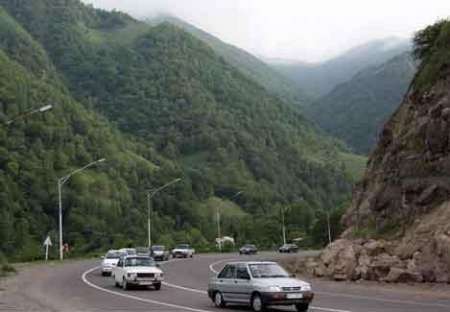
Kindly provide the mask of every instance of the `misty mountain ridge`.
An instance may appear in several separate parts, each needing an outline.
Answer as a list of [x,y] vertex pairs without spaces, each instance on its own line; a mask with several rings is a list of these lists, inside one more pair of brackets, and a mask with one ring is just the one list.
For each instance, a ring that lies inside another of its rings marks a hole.
[[350,80],[338,85],[328,94],[320,98],[310,106],[305,108],[304,112],[308,117],[317,122],[319,126],[330,134],[342,140],[356,152],[366,154],[375,146],[377,135],[386,120],[397,108],[408,88],[415,74],[417,65],[410,52],[404,52],[382,64],[366,68],[354,75]]
[[167,22],[173,25],[176,25],[207,44],[219,55],[223,57],[227,62],[235,67],[245,75],[251,79],[256,81],[268,91],[283,100],[289,104],[295,104],[300,106],[304,106],[308,104],[310,100],[300,90],[294,83],[267,64],[260,58],[234,45],[225,42],[219,38],[175,16],[164,14],[160,14],[144,20],[149,24],[155,26],[162,23]]
[[315,98],[323,96],[331,91],[337,85],[350,79],[357,73],[367,67],[379,65],[400,54],[411,49],[411,44],[410,40],[396,37],[389,37],[384,39],[374,40],[353,48],[338,56],[324,62],[316,63],[309,63],[301,62],[293,64],[291,63],[276,63],[270,65],[274,68],[296,83],[297,87],[309,96]]

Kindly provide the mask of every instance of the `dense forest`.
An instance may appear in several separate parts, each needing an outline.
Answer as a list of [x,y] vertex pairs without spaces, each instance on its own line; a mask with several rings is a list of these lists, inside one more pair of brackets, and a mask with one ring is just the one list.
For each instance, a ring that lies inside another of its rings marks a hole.
[[[286,209],[289,238],[304,236],[307,245],[323,245],[326,241],[326,213],[330,213],[336,231],[339,217],[364,160],[349,153],[343,144],[319,132],[292,105],[280,100],[218,55],[205,43],[176,26],[166,23],[153,26],[135,20],[126,14],[95,9],[76,0],[0,0],[0,119],[4,122],[0,129],[0,251],[13,260],[29,260],[41,257],[43,240],[48,233],[56,242],[57,220],[57,179],[99,158],[106,158],[105,162],[76,175],[63,188],[65,241],[73,247],[73,256],[114,247],[146,244],[146,191],[179,177],[182,181],[153,199],[154,240],[170,246],[178,242],[190,242],[200,251],[214,248],[216,207],[222,210],[223,233],[234,236],[239,243],[254,242],[266,249],[280,243],[280,209]],[[6,125],[6,121],[45,104],[53,105],[53,110]]]
[[389,117],[398,107],[407,91],[416,71],[417,64],[409,51],[396,56],[385,63],[377,66],[371,66],[358,73],[348,81],[337,86],[327,95],[318,99],[315,103],[305,108],[305,115],[317,122],[319,126],[330,134],[344,141],[354,151],[361,154],[368,154],[375,146],[382,127]]
[[255,56],[233,45],[225,43],[216,37],[176,17],[168,15],[159,15],[159,16],[147,19],[146,22],[152,25],[157,25],[164,22],[168,22],[181,28],[209,45],[218,55],[223,57],[228,63],[241,71],[245,75],[259,84],[272,94],[283,100],[288,104],[293,104],[300,107],[309,104],[311,100],[306,96],[302,92],[294,82]]

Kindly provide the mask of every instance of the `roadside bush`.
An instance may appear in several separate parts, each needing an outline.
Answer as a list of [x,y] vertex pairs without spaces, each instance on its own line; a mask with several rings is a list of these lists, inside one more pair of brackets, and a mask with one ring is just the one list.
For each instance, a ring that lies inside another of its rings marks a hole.
[[4,276],[10,273],[16,272],[16,270],[13,266],[9,264],[6,258],[3,253],[0,252],[0,276]]

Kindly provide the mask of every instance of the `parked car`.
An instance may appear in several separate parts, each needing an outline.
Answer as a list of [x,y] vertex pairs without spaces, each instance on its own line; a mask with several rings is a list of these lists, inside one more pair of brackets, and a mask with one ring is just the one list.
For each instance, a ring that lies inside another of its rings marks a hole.
[[225,265],[221,272],[211,279],[208,286],[208,295],[215,305],[220,308],[225,307],[227,303],[246,304],[250,305],[255,312],[263,311],[267,306],[276,305],[295,305],[297,312],[303,312],[308,311],[309,306],[314,296],[309,283],[292,277],[280,266],[275,262],[232,262]]
[[196,251],[192,248],[191,248],[189,244],[179,244],[173,249],[171,253],[173,258],[188,258],[188,257],[192,258],[195,252]]
[[239,253],[242,255],[243,254],[249,255],[253,254],[257,254],[258,251],[256,246],[252,244],[246,244],[239,249]]
[[120,258],[119,262],[117,264],[113,269],[112,275],[114,279],[116,287],[121,287],[126,290],[131,286],[153,286],[156,290],[160,289],[164,277],[163,273],[154,260],[149,257],[141,256],[125,256]]
[[117,250],[109,250],[103,258],[102,256],[101,271],[103,276],[110,275],[113,269],[117,264],[122,254],[122,253]]
[[297,252],[299,248],[298,247],[296,244],[284,244],[279,248],[279,252],[282,253],[293,253]]
[[162,245],[153,245],[151,248],[151,256],[154,260],[158,261],[167,261],[169,258],[170,254],[168,250]]

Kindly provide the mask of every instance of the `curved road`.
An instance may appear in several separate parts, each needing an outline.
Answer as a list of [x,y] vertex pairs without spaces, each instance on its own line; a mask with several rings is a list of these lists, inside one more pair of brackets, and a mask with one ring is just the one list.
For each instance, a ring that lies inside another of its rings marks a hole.
[[[16,277],[0,284],[0,301],[0,311],[136,311],[223,312],[250,311],[249,308],[236,306],[224,310],[215,308],[206,294],[207,282],[213,271],[220,269],[226,261],[241,258],[237,255],[199,255],[191,259],[172,260],[161,265],[166,275],[166,283],[160,291],[140,289],[125,291],[115,287],[111,277],[102,277],[98,269],[99,261],[76,261],[50,265],[34,265],[24,270]],[[446,286],[437,290],[432,287],[416,287],[393,285],[381,285],[373,283],[342,283],[314,280],[313,287],[316,294],[311,311],[338,312],[450,312],[450,295]],[[272,259],[277,256],[269,253],[257,256],[245,257],[245,259]],[[280,308],[283,310],[294,311],[289,308]]]

